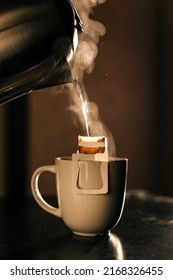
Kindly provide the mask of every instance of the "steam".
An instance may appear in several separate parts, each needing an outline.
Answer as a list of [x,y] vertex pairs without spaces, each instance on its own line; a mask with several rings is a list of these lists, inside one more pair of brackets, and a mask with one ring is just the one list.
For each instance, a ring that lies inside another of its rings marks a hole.
[[98,49],[97,45],[99,41],[100,37],[104,35],[106,31],[105,26],[101,23],[91,18],[92,13],[94,7],[105,2],[107,0],[72,0],[82,20],[83,24],[84,32],[79,36],[79,40],[77,50],[73,58],[70,62],[70,65],[74,79],[74,84],[67,84],[63,86],[63,90],[66,91],[69,101],[70,105],[69,109],[72,114],[73,119],[76,126],[82,127],[87,135],[94,136],[106,136],[108,140],[108,148],[110,157],[115,155],[115,145],[113,137],[111,133],[107,127],[103,123],[99,114],[99,110],[97,105],[93,102],[89,101],[88,96],[86,90],[84,86],[83,77],[85,72],[89,73],[93,72],[95,59],[98,53]]
[[84,72],[91,73],[94,67],[94,61],[96,57],[98,52],[97,43],[99,42],[100,36],[104,35],[106,31],[105,26],[99,22],[95,20],[90,18],[90,16],[92,13],[94,7],[99,4],[105,2],[105,0],[74,0],[75,7],[76,7],[83,22],[84,30],[84,31],[80,36],[80,38],[78,46],[77,51],[74,58],[72,67],[73,69],[73,75],[74,75],[76,79],[82,79]]
[[[83,22],[84,32],[80,35],[79,40],[77,51],[72,61],[71,66],[72,72],[75,79],[80,82],[81,86],[70,85],[71,89],[71,94],[69,94],[70,106],[70,110],[73,114],[73,118],[75,115],[75,121],[76,125],[82,125],[86,132],[92,136],[103,135],[108,138],[109,148],[109,154],[113,156],[115,153],[115,145],[113,137],[111,133],[107,127],[103,123],[99,114],[99,110],[97,104],[93,102],[89,101],[88,96],[85,89],[83,80],[83,76],[85,72],[89,73],[93,72],[95,59],[98,53],[98,49],[97,45],[101,36],[105,34],[106,30],[105,26],[101,23],[91,18],[92,13],[94,7],[105,2],[107,0],[73,0],[75,6]],[[85,100],[81,105],[81,99],[84,98]],[[87,121],[86,118],[86,113],[87,115]]]

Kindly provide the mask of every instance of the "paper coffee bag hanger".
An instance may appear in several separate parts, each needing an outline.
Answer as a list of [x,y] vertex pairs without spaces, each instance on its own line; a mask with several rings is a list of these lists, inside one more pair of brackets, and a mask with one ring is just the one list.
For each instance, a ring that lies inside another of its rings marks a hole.
[[71,0],[12,0],[1,0],[0,7],[0,104],[7,102],[33,90],[65,83],[73,82],[72,75],[68,63],[72,57],[76,49],[78,42],[78,36],[79,32],[83,31],[81,20]]

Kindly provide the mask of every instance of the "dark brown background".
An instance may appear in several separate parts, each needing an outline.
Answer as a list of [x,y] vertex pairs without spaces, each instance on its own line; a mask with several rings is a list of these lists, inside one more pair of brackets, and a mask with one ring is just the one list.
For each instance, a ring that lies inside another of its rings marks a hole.
[[[173,154],[173,132],[172,95],[173,85],[172,81],[173,51],[173,0],[120,0],[108,0],[94,10],[94,18],[104,24],[107,31],[105,36],[101,38],[98,46],[99,52],[95,62],[95,67],[92,73],[85,76],[85,86],[90,100],[97,103],[103,122],[111,131],[115,140],[118,155],[128,157],[129,163],[128,188],[141,188],[164,194],[173,196],[173,187],[172,180],[173,166],[172,162]],[[28,115],[29,119],[27,128],[29,140],[26,149],[28,168],[27,191],[30,191],[30,178],[32,173],[37,167],[47,164],[53,164],[55,157],[69,155],[77,149],[77,134],[82,133],[80,128],[74,126],[71,114],[68,110],[68,101],[67,94],[60,91],[58,95],[52,95],[50,89],[31,93],[27,98],[28,106]],[[54,181],[51,174],[42,176],[41,182],[44,192],[49,193],[53,191]]]

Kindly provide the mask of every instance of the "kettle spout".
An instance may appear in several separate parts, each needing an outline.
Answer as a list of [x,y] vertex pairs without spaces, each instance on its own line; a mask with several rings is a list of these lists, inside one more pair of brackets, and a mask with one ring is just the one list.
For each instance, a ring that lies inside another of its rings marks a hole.
[[69,83],[73,83],[73,78],[71,70],[69,66],[69,64],[65,58],[64,59],[60,59],[62,60],[58,62],[56,66],[53,70],[47,77],[44,83],[44,81],[43,80],[41,84],[37,86],[37,89],[39,89],[56,86],[57,85]]

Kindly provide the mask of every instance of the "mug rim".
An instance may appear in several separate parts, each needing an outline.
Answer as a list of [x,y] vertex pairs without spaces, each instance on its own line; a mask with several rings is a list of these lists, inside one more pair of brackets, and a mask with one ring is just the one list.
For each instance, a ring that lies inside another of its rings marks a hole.
[[[127,161],[129,160],[125,157],[121,157],[117,156],[113,157],[114,156],[109,156],[108,158],[108,162],[121,161]],[[63,156],[55,158],[55,161],[61,161],[59,160],[64,161],[72,161],[72,156]]]

